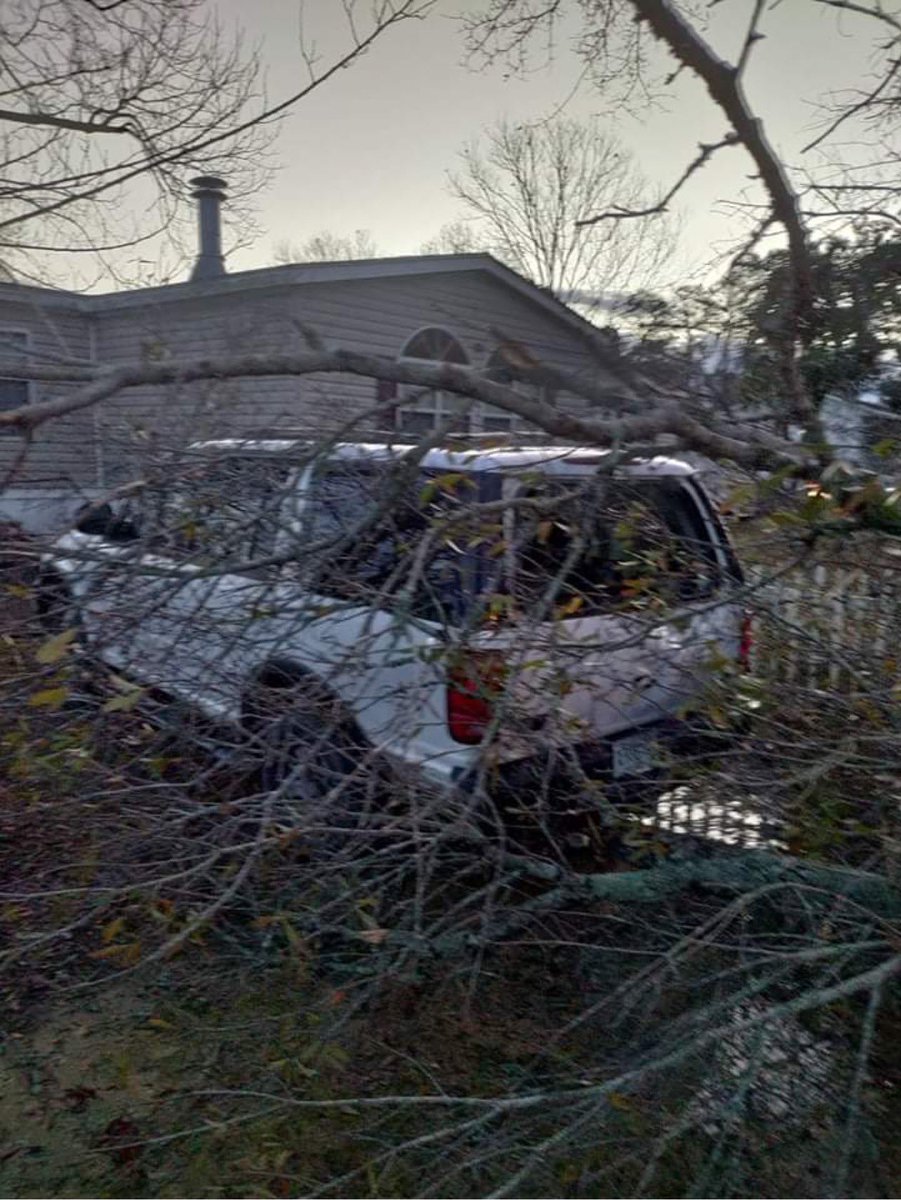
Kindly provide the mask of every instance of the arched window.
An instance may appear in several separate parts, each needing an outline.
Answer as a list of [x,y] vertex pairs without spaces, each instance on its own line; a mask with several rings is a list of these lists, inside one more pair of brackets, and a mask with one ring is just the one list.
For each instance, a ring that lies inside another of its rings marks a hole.
[[[404,432],[420,435],[430,433],[440,426],[446,426],[456,431],[467,432],[471,429],[470,417],[464,410],[468,403],[465,397],[444,390],[419,388],[414,385],[404,385],[402,392],[402,399],[397,411],[397,428]],[[467,365],[468,358],[461,344],[451,333],[441,327],[427,327],[414,334],[403,348],[400,358]]]
[[401,357],[462,364],[467,364],[468,358],[459,341],[445,329],[438,327],[429,327],[419,331],[411,337],[405,346]]

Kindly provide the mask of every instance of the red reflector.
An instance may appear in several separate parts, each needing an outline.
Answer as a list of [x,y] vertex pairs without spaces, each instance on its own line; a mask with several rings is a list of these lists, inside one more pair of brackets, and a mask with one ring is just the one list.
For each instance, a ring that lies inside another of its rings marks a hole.
[[738,664],[742,670],[751,671],[751,662],[754,644],[753,615],[749,612],[745,612],[741,623],[739,648],[737,658]]
[[450,671],[447,692],[447,711],[448,729],[452,739],[462,744],[475,745],[482,741],[494,717],[494,705],[503,687],[504,671],[503,658],[491,652],[471,655],[464,664]]

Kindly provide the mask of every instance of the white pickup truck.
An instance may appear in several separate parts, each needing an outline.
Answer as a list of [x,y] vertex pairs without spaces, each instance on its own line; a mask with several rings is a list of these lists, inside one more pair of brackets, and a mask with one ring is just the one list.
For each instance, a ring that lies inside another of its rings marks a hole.
[[184,699],[218,720],[259,729],[259,712],[280,712],[282,747],[268,784],[286,786],[293,769],[300,791],[324,787],[312,772],[295,770],[306,746],[327,746],[330,767],[346,768],[366,749],[442,788],[460,788],[481,774],[521,780],[573,754],[586,772],[616,788],[655,775],[716,666],[747,658],[749,633],[740,601],[741,574],[730,544],[693,468],[662,456],[614,468],[603,450],[561,446],[421,449],[384,443],[346,443],[315,453],[303,440],[222,440],[195,445],[170,479],[149,486],[118,515],[95,512],[57,542],[43,563],[42,611],[57,629],[76,620],[87,648],[121,675]]

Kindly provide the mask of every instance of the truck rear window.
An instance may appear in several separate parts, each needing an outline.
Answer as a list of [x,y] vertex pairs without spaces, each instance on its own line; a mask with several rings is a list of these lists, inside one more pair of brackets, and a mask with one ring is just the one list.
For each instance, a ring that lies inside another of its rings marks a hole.
[[691,492],[676,478],[603,478],[574,480],[547,480],[521,488],[516,514],[513,552],[508,557],[505,587],[514,608],[537,615],[542,605],[554,611],[581,615],[669,607],[711,595],[721,582],[716,544]]
[[341,465],[326,469],[314,484],[310,498],[308,536],[330,546],[317,557],[315,590],[379,608],[401,604],[416,618],[456,626],[518,615],[536,618],[567,612],[583,615],[677,605],[712,594],[721,582],[715,538],[690,492],[676,479],[542,478],[515,486],[505,513],[496,504],[481,512],[475,507],[483,497],[482,474],[420,471],[404,478],[389,468]]

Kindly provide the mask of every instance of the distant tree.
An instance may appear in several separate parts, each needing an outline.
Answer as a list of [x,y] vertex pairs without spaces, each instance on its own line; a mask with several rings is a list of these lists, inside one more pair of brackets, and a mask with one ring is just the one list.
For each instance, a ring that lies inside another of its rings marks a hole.
[[285,239],[278,242],[274,249],[274,260],[276,264],[288,264],[302,262],[344,261],[379,257],[379,250],[370,230],[357,229],[350,235],[337,234],[329,230],[321,230],[298,244]]
[[[718,409],[778,417],[783,329],[793,300],[790,257],[785,247],[763,255],[747,255],[719,280],[702,286],[679,287],[665,297],[649,292],[637,293],[618,305],[613,320],[623,334],[623,353],[635,368],[678,384],[697,395],[702,388]],[[815,301],[805,347],[797,359],[800,378],[818,412],[828,398],[833,403],[856,399],[864,389],[877,395],[886,405],[898,408],[901,395],[898,376],[901,363],[901,244],[891,224],[859,221],[843,236],[831,236],[811,243],[809,252]],[[784,419],[776,422],[784,430],[788,426]]]
[[646,185],[629,156],[596,118],[586,121],[558,117],[530,124],[499,123],[487,131],[482,141],[462,149],[460,170],[449,175],[451,193],[466,206],[468,218],[445,227],[428,247],[441,246],[455,252],[465,249],[485,250],[557,296],[591,308],[604,303],[606,292],[622,292],[646,285],[656,275],[672,242],[672,225],[660,219],[608,222],[581,229],[577,223],[603,209],[635,206]]
[[[810,252],[815,301],[807,343],[799,363],[813,402],[820,404],[829,393],[852,393],[868,385],[880,390],[884,382],[887,398],[891,390],[885,369],[898,365],[901,346],[901,242],[895,229],[883,222],[858,223],[850,232],[813,243]],[[761,390],[773,386],[779,336],[791,298],[791,265],[785,250],[777,250],[762,258],[752,258],[739,268],[734,290],[746,328],[745,362],[748,386]]]
[[433,237],[422,243],[419,251],[423,254],[454,254],[473,253],[491,250],[482,231],[472,221],[456,220],[444,224]]

